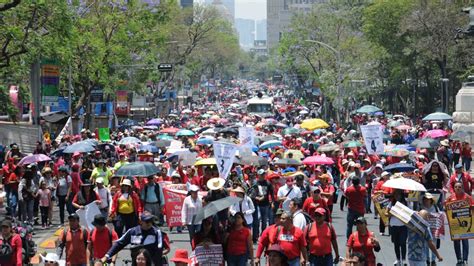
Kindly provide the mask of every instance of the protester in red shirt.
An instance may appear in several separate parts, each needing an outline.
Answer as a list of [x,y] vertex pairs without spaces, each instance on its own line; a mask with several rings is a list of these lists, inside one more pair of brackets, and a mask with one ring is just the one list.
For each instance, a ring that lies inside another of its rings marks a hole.
[[374,251],[378,252],[380,249],[380,245],[378,241],[375,237],[373,232],[370,232],[367,228],[367,223],[364,217],[358,217],[355,223],[358,230],[350,234],[347,243],[346,258],[350,259],[350,254],[355,253],[360,253],[364,255],[366,259],[365,266],[376,266],[376,261]]
[[321,196],[325,199],[327,204],[327,208],[329,209],[330,215],[332,212],[334,203],[333,196],[335,192],[335,187],[330,183],[329,182],[329,175],[325,174],[324,174],[320,176],[320,180],[321,184],[320,187],[322,191],[321,192]]
[[[322,208],[317,208],[314,213],[315,222],[311,223],[305,228],[305,234],[307,243],[308,241],[309,251],[309,260],[312,265],[332,265],[333,261],[339,261],[339,254],[337,242],[337,237],[333,226],[325,221],[326,214],[326,210]],[[335,254],[335,260],[332,255],[331,246],[334,250]]]
[[277,227],[281,225],[280,216],[284,213],[283,208],[282,210],[281,208],[276,211],[275,216],[275,223],[273,224],[264,229],[259,239],[255,259],[255,263],[257,266],[260,262],[260,258],[264,251],[267,250],[270,246],[270,233]]
[[455,167],[455,171],[451,176],[448,183],[449,191],[450,193],[454,193],[454,184],[457,182],[462,182],[464,191],[466,194],[471,195],[473,187],[474,187],[474,181],[468,172],[463,171],[463,165],[459,163]]
[[326,200],[321,197],[321,190],[319,187],[315,187],[312,194],[312,197],[308,197],[303,204],[302,210],[309,214],[310,214],[314,213],[315,209],[320,207],[325,209],[328,210],[328,208]]
[[[90,255],[93,260],[98,260],[102,259],[115,241],[118,240],[118,236],[115,230],[108,228],[106,224],[106,217],[101,214],[99,214],[94,217],[94,219],[92,223],[95,227],[89,234],[88,244],[88,248]],[[115,263],[116,255],[111,258],[112,263]]]
[[353,175],[351,178],[352,184],[345,191],[346,196],[348,203],[347,225],[347,229],[346,233],[347,239],[351,235],[354,222],[358,217],[363,217],[365,213],[365,197],[367,197],[367,192],[365,187],[360,185],[360,177]]
[[254,258],[253,247],[252,234],[246,223],[243,212],[238,212],[231,218],[230,230],[224,236],[224,243],[226,243],[226,260],[228,265],[243,266],[247,266],[247,261],[250,259],[252,266],[254,263]]
[[66,260],[66,265],[86,265],[89,261],[89,253],[87,249],[87,245],[89,234],[86,229],[82,228],[79,223],[79,215],[75,213],[68,216],[69,223],[69,227],[64,229],[61,233],[58,239],[58,255],[61,259],[64,248],[65,248]]
[[22,262],[22,241],[20,235],[13,232],[11,220],[5,218],[1,224],[1,230],[2,238],[0,241],[0,245],[4,243],[4,241],[10,245],[12,249],[12,253],[11,258],[5,261],[0,260],[0,265],[5,266],[19,266],[23,265]]
[[308,260],[306,246],[306,240],[303,231],[297,227],[293,226],[292,216],[290,213],[284,212],[281,217],[281,226],[277,226],[270,233],[270,244],[279,244],[284,251],[288,259],[288,265],[293,266],[305,265]]
[[463,142],[462,147],[461,153],[462,163],[464,166],[465,170],[469,172],[472,159],[472,154],[470,144],[466,142]]

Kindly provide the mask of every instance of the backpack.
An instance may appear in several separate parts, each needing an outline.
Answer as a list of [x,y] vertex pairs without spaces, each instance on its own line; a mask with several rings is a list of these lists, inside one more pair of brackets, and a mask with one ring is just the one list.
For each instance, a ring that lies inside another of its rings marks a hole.
[[13,253],[13,249],[9,242],[5,240],[2,240],[0,246],[0,262],[8,262],[11,260]]
[[306,222],[307,225],[311,224],[314,220],[313,219],[307,212],[302,211],[301,213],[304,215]]
[[[110,228],[106,227],[108,232],[109,238],[109,250],[112,246],[112,232]],[[89,236],[90,241],[92,242],[92,238],[94,231],[95,233],[96,228],[95,228],[91,230]]]
[[[63,236],[61,242],[58,246],[58,250],[57,254],[61,254],[60,257],[61,258],[63,251],[64,248],[66,244],[66,239],[68,231],[69,233],[70,228],[64,228],[63,232]],[[81,227],[81,229],[83,237],[84,245],[87,251],[88,238],[87,240],[87,231],[86,229]]]
[[[311,224],[310,222],[306,228],[306,235],[305,235],[307,242],[309,242],[309,234],[312,228],[313,224],[313,222],[311,222]],[[331,235],[334,231],[335,234],[334,228],[332,224],[328,222],[325,222],[328,226],[331,231]],[[308,248],[309,248],[309,244],[308,243]],[[334,237],[336,237],[335,235]]]

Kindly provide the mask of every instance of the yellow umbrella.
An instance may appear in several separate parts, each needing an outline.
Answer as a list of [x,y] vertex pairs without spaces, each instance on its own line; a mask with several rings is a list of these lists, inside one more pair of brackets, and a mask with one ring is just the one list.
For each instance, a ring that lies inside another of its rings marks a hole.
[[292,158],[297,160],[301,160],[304,159],[305,156],[303,154],[300,150],[287,150],[284,154],[284,158],[288,158],[288,154],[290,154],[290,152],[293,156]]
[[323,128],[328,128],[329,126],[324,120],[320,119],[306,119],[308,120],[304,120],[301,124],[301,128],[303,128],[309,130],[313,130]]
[[216,159],[214,158],[204,158],[206,159],[202,159],[196,162],[195,165],[196,166],[214,165],[216,165]]

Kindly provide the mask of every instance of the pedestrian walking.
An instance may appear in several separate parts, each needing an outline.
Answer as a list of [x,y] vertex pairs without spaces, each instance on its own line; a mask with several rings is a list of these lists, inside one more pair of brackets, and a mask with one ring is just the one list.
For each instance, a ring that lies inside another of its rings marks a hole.
[[65,254],[66,265],[77,266],[86,266],[89,262],[89,253],[87,249],[88,239],[89,235],[87,229],[81,227],[79,221],[79,216],[75,213],[68,216],[69,226],[63,230],[60,234],[58,238],[58,243],[57,254],[61,259],[64,250]]
[[187,226],[190,239],[191,243],[194,237],[194,236],[200,229],[202,221],[195,221],[195,217],[202,208],[202,198],[198,195],[199,187],[196,185],[191,185],[189,188],[189,195],[184,199],[183,204],[181,210],[181,221],[183,225]]
[[246,222],[246,226],[250,228],[252,228],[253,218],[253,213],[255,212],[255,208],[253,203],[250,197],[245,194],[245,190],[241,187],[240,186],[236,188],[231,190],[231,192],[235,193],[236,196],[242,199],[242,200],[237,203],[236,203],[229,207],[229,212],[231,215],[235,215],[236,213],[240,212],[245,215],[244,216]]
[[259,239],[256,253],[255,258],[255,263],[257,266],[260,265],[260,258],[263,253],[269,249],[271,244],[270,242],[270,238],[271,234],[275,229],[281,225],[281,221],[280,218],[283,213],[285,212],[281,208],[276,211],[275,216],[275,223],[267,227],[262,233]]
[[160,217],[165,202],[161,185],[155,182],[155,177],[152,175],[147,177],[147,183],[141,191],[141,199],[143,203],[143,209],[149,212],[157,217]]
[[[339,253],[337,241],[337,237],[333,225],[325,221],[326,215],[327,210],[320,207],[315,209],[313,216],[315,221],[307,225],[304,230],[305,237],[308,244],[309,258],[309,262],[311,266],[332,266],[334,261],[335,265],[339,260]],[[331,246],[334,250],[335,253],[334,260],[332,255]]]
[[142,206],[137,193],[132,190],[132,184],[130,180],[125,178],[122,181],[120,185],[120,191],[116,192],[112,200],[112,204],[110,212],[110,218],[115,220],[115,229],[120,238],[121,237],[124,229],[127,231],[132,228],[136,227],[138,223],[137,222],[142,212]]
[[60,220],[60,226],[64,225],[65,219],[65,209],[67,209],[68,213],[71,214],[75,211],[72,210],[72,204],[70,203],[75,195],[73,188],[72,179],[68,174],[67,167],[61,167],[58,171],[58,177],[56,191],[56,195],[58,199],[59,212]]
[[97,178],[96,183],[97,186],[94,188],[94,192],[98,195],[101,203],[100,202],[99,208],[101,213],[104,217],[108,217],[109,215],[109,210],[111,205],[112,199],[111,193],[110,192],[108,188],[104,186],[104,182],[103,178]]
[[280,207],[284,210],[288,212],[289,210],[289,204],[291,199],[296,198],[302,198],[302,194],[299,188],[295,186],[294,185],[294,181],[292,177],[288,177],[286,180],[286,184],[278,189],[278,193],[277,194],[278,198],[278,202],[280,202]]
[[43,181],[41,182],[40,183],[40,188],[38,191],[36,196],[39,198],[39,206],[41,214],[41,218],[42,228],[44,229],[50,225],[51,223],[50,219],[48,222],[49,213],[51,208],[52,203],[51,196],[51,192],[44,181]]
[[252,235],[250,228],[246,222],[244,214],[241,212],[237,212],[231,217],[228,230],[224,236],[224,244],[226,248],[225,252],[227,265],[232,266],[244,266],[248,265],[248,260],[250,260],[250,265],[253,266],[254,264],[254,257]]
[[0,265],[5,266],[23,266],[22,259],[22,240],[20,236],[14,232],[12,225],[12,220],[5,218],[1,223],[1,233],[0,246],[8,245],[11,252],[9,256],[3,257],[3,255],[0,259]]
[[303,202],[302,204],[302,199],[292,199],[290,202],[289,206],[291,215],[292,215],[293,225],[301,229],[303,231],[307,224],[306,218],[306,214],[303,213],[302,208]]
[[350,258],[350,254],[357,252],[363,254],[366,260],[365,262],[365,266],[376,266],[376,258],[374,252],[380,251],[380,243],[376,238],[373,232],[370,232],[367,227],[367,220],[363,217],[358,217],[355,222],[357,230],[351,234],[347,242],[346,258]]
[[[111,248],[114,242],[118,240],[118,236],[116,232],[112,229],[107,226],[106,216],[104,216],[101,214],[96,214],[92,223],[95,228],[90,231],[88,241],[88,252],[89,250],[91,260],[94,261],[102,259],[110,248]],[[116,255],[111,257],[111,264],[114,265],[116,261]]]
[[366,188],[360,185],[360,178],[355,175],[350,177],[352,181],[352,185],[346,188],[345,193],[347,200],[348,204],[347,223],[346,238],[347,236],[347,240],[352,233],[353,224],[355,220],[360,217],[364,217],[365,211],[365,199],[367,196],[367,192]]
[[404,266],[407,264],[406,259],[407,249],[406,245],[408,232],[405,224],[401,220],[394,216],[390,214],[390,210],[398,201],[407,207],[407,203],[404,194],[403,190],[398,189],[394,189],[391,198],[391,200],[386,210],[386,214],[389,218],[391,240],[393,244],[396,257],[396,262],[395,260],[394,265],[400,266]]
[[92,203],[95,203],[100,206],[101,205],[101,201],[100,196],[93,190],[93,186],[88,180],[82,184],[81,187],[80,191],[76,194],[72,202],[74,208],[77,209],[85,209],[86,206]]

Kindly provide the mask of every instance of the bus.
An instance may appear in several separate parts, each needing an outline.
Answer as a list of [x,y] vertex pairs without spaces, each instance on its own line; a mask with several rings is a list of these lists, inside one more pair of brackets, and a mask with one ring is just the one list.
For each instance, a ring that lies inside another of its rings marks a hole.
[[247,105],[247,113],[252,115],[256,115],[266,118],[264,117],[269,117],[273,116],[273,97],[255,97],[248,100]]

